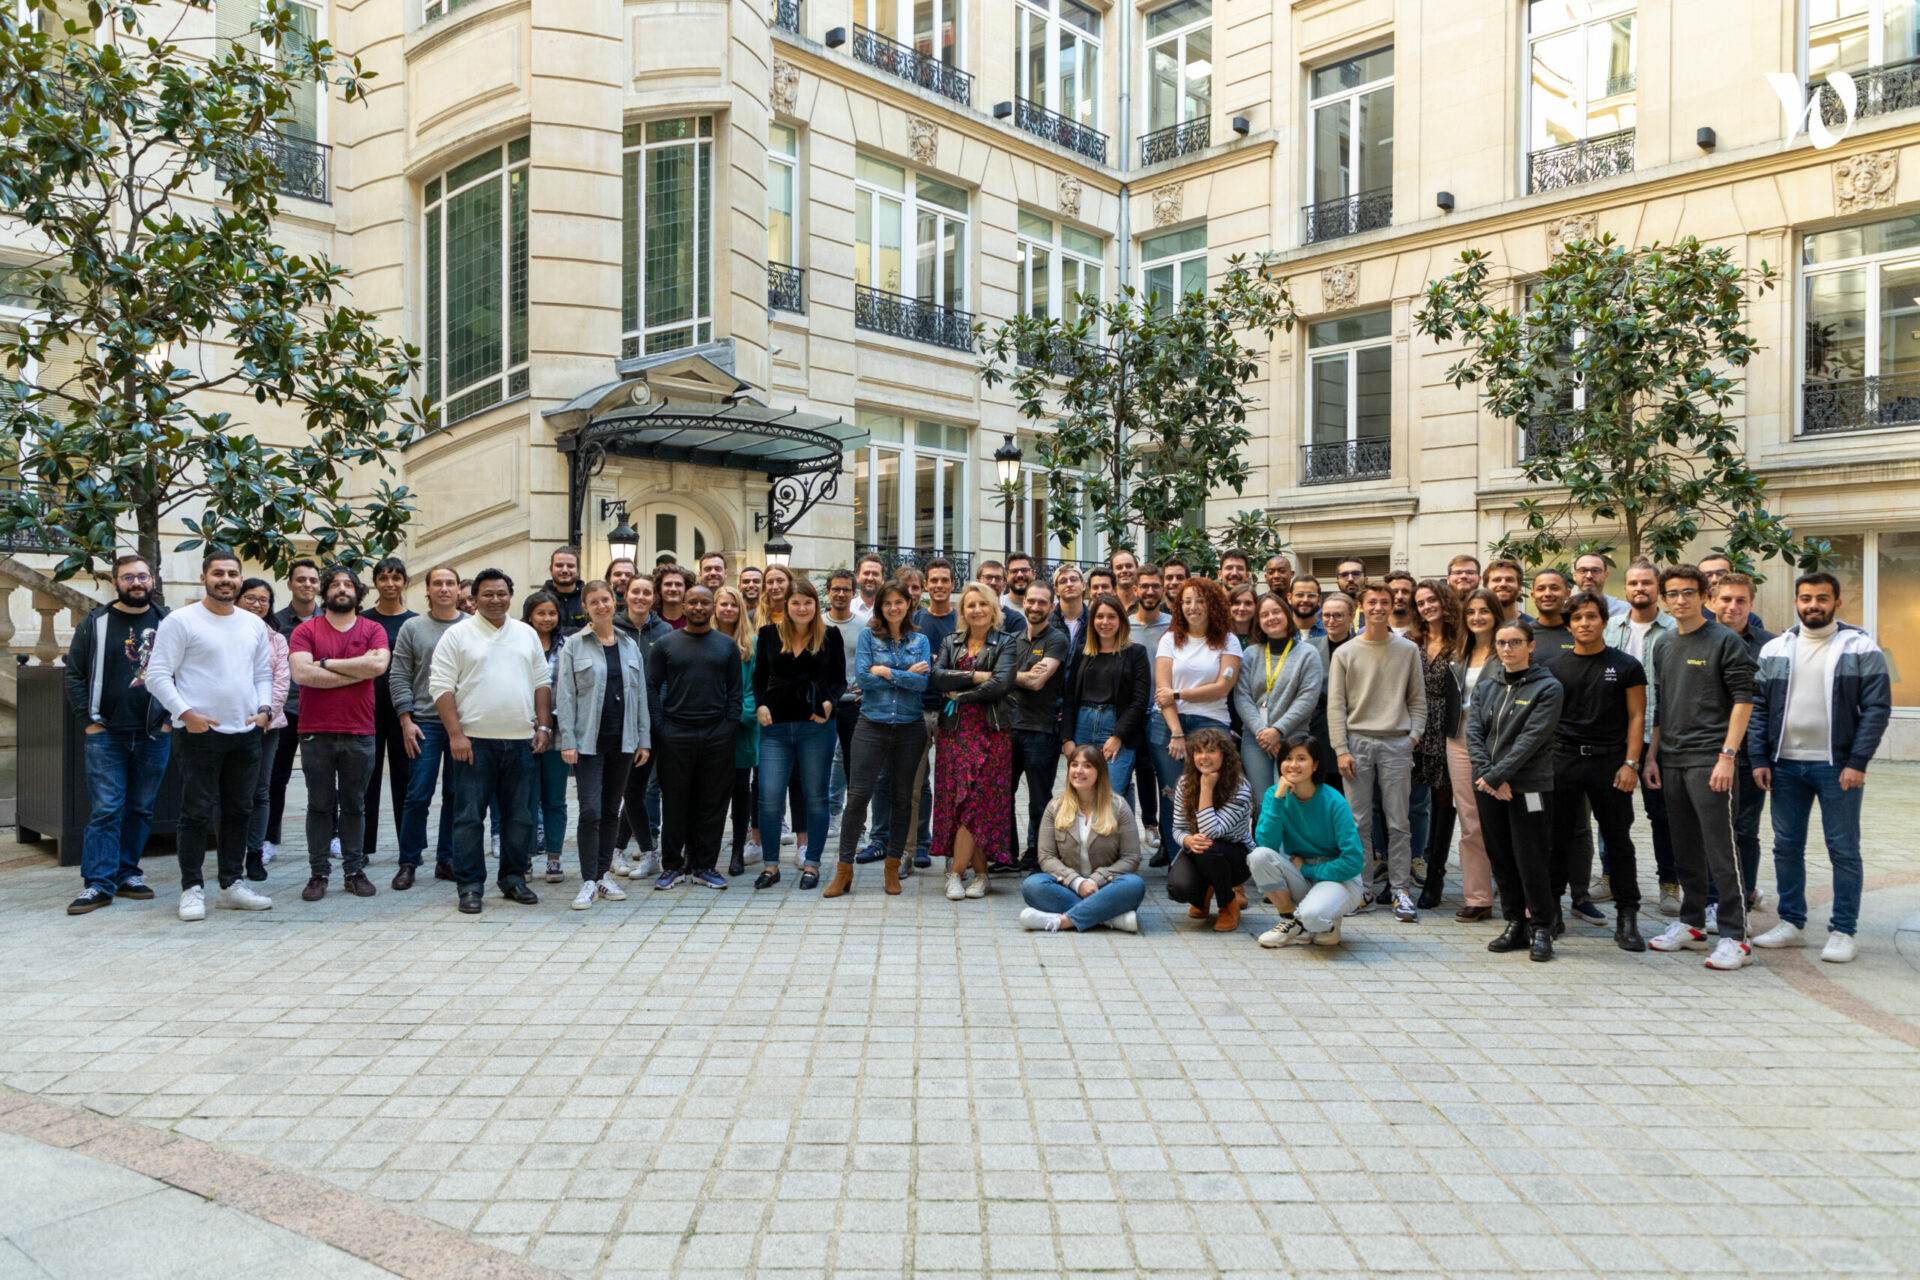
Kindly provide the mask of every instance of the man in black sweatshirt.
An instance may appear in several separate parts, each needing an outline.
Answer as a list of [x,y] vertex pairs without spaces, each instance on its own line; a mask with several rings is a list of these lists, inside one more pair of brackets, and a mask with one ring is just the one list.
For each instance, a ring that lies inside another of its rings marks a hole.
[[[648,680],[660,693],[660,718],[654,731],[663,800],[662,837],[667,866],[655,883],[656,890],[671,889],[685,875],[708,887],[724,891],[728,883],[715,869],[733,786],[735,738],[743,706],[743,666],[734,640],[711,629],[714,595],[702,585],[689,589],[684,599],[685,627],[657,641],[648,658]],[[684,871],[675,868],[675,853],[680,852]]]

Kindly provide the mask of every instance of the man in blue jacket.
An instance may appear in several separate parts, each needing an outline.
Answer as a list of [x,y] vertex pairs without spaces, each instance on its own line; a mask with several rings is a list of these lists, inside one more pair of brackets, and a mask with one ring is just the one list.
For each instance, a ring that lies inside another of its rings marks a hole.
[[1842,964],[1853,959],[1863,876],[1860,848],[1860,814],[1866,771],[1891,716],[1891,685],[1885,654],[1865,630],[1837,620],[1841,587],[1833,574],[1814,571],[1795,580],[1795,610],[1800,623],[1763,646],[1748,742],[1753,779],[1771,794],[1780,923],[1753,941],[1758,947],[1779,948],[1802,945],[1805,925],[1805,842],[1813,803],[1818,799],[1828,855],[1833,867],[1834,896],[1823,960]]

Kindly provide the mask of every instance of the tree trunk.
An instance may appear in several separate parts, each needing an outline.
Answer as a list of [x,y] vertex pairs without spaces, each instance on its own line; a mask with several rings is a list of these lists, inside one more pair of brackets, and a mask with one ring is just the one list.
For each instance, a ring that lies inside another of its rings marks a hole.
[[149,495],[139,502],[135,509],[137,525],[137,552],[145,558],[153,575],[153,597],[163,605],[165,593],[160,540],[160,501],[158,495]]

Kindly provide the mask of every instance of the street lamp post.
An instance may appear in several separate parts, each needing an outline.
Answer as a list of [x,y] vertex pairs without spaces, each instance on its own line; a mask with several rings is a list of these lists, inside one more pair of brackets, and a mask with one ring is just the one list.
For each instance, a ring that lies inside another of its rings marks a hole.
[[764,546],[767,567],[785,567],[791,562],[792,546],[781,532],[774,528]]
[[628,523],[628,505],[625,499],[602,499],[600,503],[600,514],[603,521],[612,516],[619,521],[609,535],[609,547],[612,560],[635,560],[637,568],[638,534]]
[[1017,489],[1023,453],[1015,442],[1014,436],[1009,434],[1004,437],[1004,444],[993,453],[997,474],[1003,497],[1003,539],[1004,555],[1011,557],[1013,550],[1011,526],[1014,503],[1017,499]]

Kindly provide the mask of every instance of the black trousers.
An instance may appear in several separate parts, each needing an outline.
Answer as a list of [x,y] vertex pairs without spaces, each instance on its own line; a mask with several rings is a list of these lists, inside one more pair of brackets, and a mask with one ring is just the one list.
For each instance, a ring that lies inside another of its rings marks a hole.
[[655,727],[661,762],[663,864],[677,855],[683,871],[694,874],[716,868],[734,780],[733,756],[738,725],[724,720],[705,725],[685,725],[668,722]]
[[369,861],[377,848],[382,786],[381,762],[384,757],[391,792],[396,836],[398,840],[404,809],[411,761],[406,753],[398,715],[395,711],[383,677],[376,680],[376,731],[374,737],[374,758],[364,796],[364,835],[360,848]]
[[183,890],[203,885],[203,868],[210,826],[217,830],[218,885],[224,889],[243,878],[248,833],[262,749],[263,732],[255,726],[242,733],[222,733],[211,730],[198,734],[175,730],[172,751],[179,763],[183,788],[176,830],[176,845]]
[[1038,830],[1046,809],[1053,796],[1054,781],[1061,757],[1061,740],[1057,734],[1016,730],[1011,735],[1012,759],[1009,803],[1015,810],[1011,831],[1016,841],[1020,841],[1022,828],[1018,819],[1016,797],[1019,782],[1024,777],[1028,785],[1029,801],[1024,843],[1016,846],[1029,861],[1036,856]]
[[1249,875],[1247,863],[1249,847],[1237,842],[1216,840],[1206,852],[1198,853],[1182,848],[1174,859],[1167,872],[1167,893],[1172,900],[1190,905],[1200,905],[1210,889],[1217,903],[1230,901],[1236,888],[1244,884]]
[[286,723],[277,743],[270,771],[268,813],[265,841],[278,845],[282,842],[282,832],[287,790],[298,753],[299,718],[296,712],[290,710],[285,713]]
[[[734,857],[743,856],[750,831],[756,821],[757,799],[753,767],[735,767],[731,799],[731,846]],[[778,863],[778,853],[776,849],[774,863]]]
[[1430,788],[1431,804],[1427,840],[1423,854],[1426,864],[1426,882],[1424,891],[1437,900],[1441,893],[1456,821],[1456,809],[1451,785],[1436,789]]
[[580,754],[574,769],[578,806],[577,829],[578,854],[583,881],[597,881],[606,877],[610,868],[618,827],[619,810],[633,766],[633,756],[621,749],[618,740],[604,745],[598,754]]
[[1525,795],[1516,788],[1511,801],[1502,801],[1482,792],[1475,792],[1484,842],[1505,918],[1510,921],[1521,919],[1523,911],[1531,915],[1533,924],[1551,925],[1558,905],[1551,889],[1552,793],[1534,793],[1541,808],[1531,812]]
[[1562,894],[1571,888],[1573,901],[1586,901],[1592,879],[1591,834],[1585,818],[1589,808],[1599,825],[1605,849],[1613,899],[1620,909],[1638,910],[1641,904],[1635,851],[1631,836],[1633,791],[1621,792],[1613,787],[1614,776],[1625,761],[1624,750],[1601,756],[1556,752],[1550,873],[1550,890],[1556,907]]
[[872,796],[882,782],[889,786],[890,812],[899,817],[889,822],[886,858],[897,859],[906,857],[914,837],[914,825],[906,820],[914,805],[913,775],[926,743],[925,717],[917,716],[905,724],[885,724],[862,717],[856,726],[848,762],[848,782],[840,832],[839,862],[852,863],[862,835]]
[[647,763],[632,767],[627,779],[617,830],[616,845],[623,846],[629,838],[636,839],[641,853],[651,852],[654,848],[653,830],[647,816],[646,797],[649,781],[658,763],[659,744],[657,743]]

